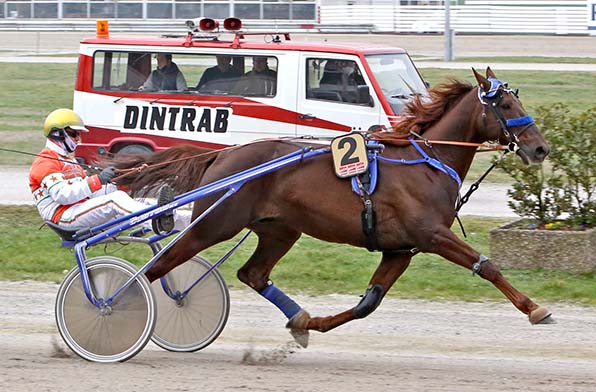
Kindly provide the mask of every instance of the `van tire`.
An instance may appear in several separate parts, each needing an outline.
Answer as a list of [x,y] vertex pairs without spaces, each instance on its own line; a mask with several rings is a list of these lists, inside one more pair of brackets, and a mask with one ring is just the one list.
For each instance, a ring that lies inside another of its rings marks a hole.
[[121,155],[129,155],[133,154],[138,155],[147,155],[153,152],[153,150],[149,147],[145,145],[139,144],[129,144],[131,145],[126,145],[118,150],[117,150],[116,154]]

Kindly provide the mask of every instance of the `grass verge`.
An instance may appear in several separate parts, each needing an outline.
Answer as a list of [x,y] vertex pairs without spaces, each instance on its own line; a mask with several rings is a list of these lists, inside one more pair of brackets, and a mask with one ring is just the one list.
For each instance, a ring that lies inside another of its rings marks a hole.
[[[289,291],[313,295],[337,293],[359,295],[364,291],[372,274],[380,259],[380,254],[348,246],[323,242],[304,235],[287,255],[277,265],[271,276],[278,286]],[[0,230],[3,234],[0,249],[0,280],[32,280],[60,282],[66,272],[75,266],[74,256],[71,250],[60,247],[58,238],[47,226],[40,230],[41,220],[33,206],[0,206]],[[416,256],[408,269],[395,285],[388,295],[403,298],[438,300],[462,300],[467,301],[504,300],[504,296],[488,282],[478,277],[472,277],[470,272],[437,256],[422,254]],[[540,302],[566,301],[596,306],[596,276],[592,274],[574,275],[557,271],[504,269],[503,273],[515,287],[527,293],[534,299]],[[466,242],[482,253],[489,254],[488,243],[489,230],[507,221],[502,219],[477,218],[465,217],[464,222],[468,235]],[[89,249],[88,257],[99,256],[107,254],[126,259],[140,266],[150,259],[151,251],[142,245],[113,244],[104,246],[100,245]],[[252,236],[220,267],[230,288],[243,286],[235,276],[235,272],[249,257],[256,245],[256,237]],[[201,254],[214,262],[236,242],[229,241],[212,247]],[[454,228],[455,233],[459,233],[459,228]]]

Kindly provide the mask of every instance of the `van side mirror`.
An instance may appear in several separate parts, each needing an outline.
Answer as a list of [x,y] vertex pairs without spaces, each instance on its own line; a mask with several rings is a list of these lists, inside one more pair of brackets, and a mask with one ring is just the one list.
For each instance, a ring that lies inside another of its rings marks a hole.
[[357,103],[360,104],[367,104],[372,107],[373,107],[374,103],[372,99],[371,99],[369,87],[368,85],[358,85],[357,88]]

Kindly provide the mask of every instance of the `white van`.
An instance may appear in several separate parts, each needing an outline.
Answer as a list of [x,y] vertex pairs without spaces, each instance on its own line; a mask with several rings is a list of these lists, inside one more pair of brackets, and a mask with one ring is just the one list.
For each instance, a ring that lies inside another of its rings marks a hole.
[[[231,39],[224,40],[220,34],[212,34],[218,29],[217,22],[210,19],[186,22],[190,32],[178,37],[118,37],[109,35],[105,21],[98,21],[98,36],[82,40],[74,96],[74,110],[80,114],[91,131],[77,151],[79,157],[89,162],[104,154],[153,151],[169,147],[182,142],[217,148],[264,138],[294,136],[333,137],[349,131],[365,131],[374,125],[391,126],[408,100],[418,94],[426,94],[426,86],[405,50],[393,47],[375,47],[363,44],[343,45],[323,43],[293,42],[288,33],[244,33],[240,31],[241,21],[235,18],[227,18],[222,25]],[[162,68],[156,72],[158,59]]]

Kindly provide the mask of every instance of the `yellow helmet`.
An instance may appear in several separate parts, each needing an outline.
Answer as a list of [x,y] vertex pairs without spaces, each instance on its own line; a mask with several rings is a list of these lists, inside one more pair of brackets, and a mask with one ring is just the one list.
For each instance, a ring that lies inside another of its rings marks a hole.
[[85,128],[84,124],[80,116],[73,111],[69,109],[56,109],[49,114],[46,118],[44,123],[43,130],[45,136],[48,137],[53,130],[61,130],[68,127],[81,132],[88,132],[88,128]]

